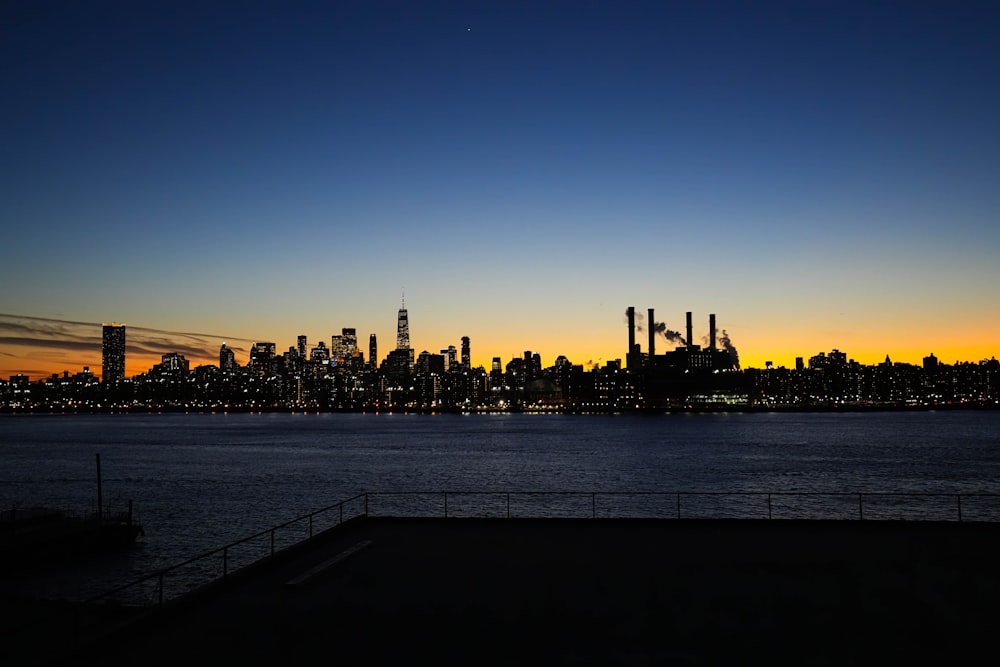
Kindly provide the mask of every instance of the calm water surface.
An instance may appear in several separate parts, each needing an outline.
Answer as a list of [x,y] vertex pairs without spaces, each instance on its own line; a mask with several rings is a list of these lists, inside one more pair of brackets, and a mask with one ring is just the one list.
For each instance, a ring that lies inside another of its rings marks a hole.
[[146,539],[123,566],[132,574],[167,565],[363,491],[461,490],[927,492],[962,493],[1000,491],[1000,412],[966,412],[766,414],[710,414],[661,417],[532,415],[197,414],[0,416],[0,501],[5,506],[53,506],[89,511],[96,495],[95,454],[101,455],[105,500],[133,498],[146,529]]

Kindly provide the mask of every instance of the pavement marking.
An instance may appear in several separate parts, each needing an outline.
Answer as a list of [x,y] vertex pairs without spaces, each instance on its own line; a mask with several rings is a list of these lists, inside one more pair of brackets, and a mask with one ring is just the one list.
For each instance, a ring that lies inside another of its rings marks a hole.
[[313,578],[318,576],[371,544],[371,540],[362,540],[357,543],[327,560],[322,562],[285,583],[285,587],[294,588],[309,582]]

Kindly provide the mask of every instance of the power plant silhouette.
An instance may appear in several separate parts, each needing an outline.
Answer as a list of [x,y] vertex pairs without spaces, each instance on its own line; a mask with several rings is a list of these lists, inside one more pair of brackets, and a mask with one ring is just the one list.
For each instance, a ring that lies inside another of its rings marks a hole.
[[[725,331],[719,337],[714,313],[709,315],[709,333],[707,339],[707,347],[694,343],[692,311],[686,312],[686,336],[667,328],[665,323],[655,321],[654,308],[648,308],[648,321],[643,325],[641,316],[632,305],[626,309],[629,336],[626,363],[629,370],[664,371],[706,371],[713,372],[739,369],[739,363],[737,351]],[[659,355],[656,354],[657,337],[662,335],[667,343],[675,343],[676,347]],[[644,354],[636,340],[636,334],[645,329],[648,335],[648,352]]]

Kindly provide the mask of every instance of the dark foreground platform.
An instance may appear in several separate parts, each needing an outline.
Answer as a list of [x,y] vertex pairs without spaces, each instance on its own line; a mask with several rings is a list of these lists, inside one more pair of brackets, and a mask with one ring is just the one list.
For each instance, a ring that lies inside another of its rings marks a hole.
[[329,531],[300,548],[169,607],[74,656],[68,663],[140,666],[198,664],[280,665],[285,664],[759,664],[827,665],[955,662],[993,651],[1000,613],[1000,525],[926,522],[512,519],[368,519]]

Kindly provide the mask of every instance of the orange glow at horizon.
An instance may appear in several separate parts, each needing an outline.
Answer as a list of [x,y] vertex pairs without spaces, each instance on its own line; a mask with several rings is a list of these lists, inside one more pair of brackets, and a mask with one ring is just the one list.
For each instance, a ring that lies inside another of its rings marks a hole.
[[[871,337],[859,337],[835,345],[828,337],[814,337],[803,341],[766,336],[763,340],[744,339],[732,334],[742,368],[764,368],[768,360],[776,367],[794,368],[796,357],[802,357],[807,366],[810,356],[838,349],[862,365],[871,365],[883,362],[887,354],[893,362],[921,365],[924,357],[934,354],[942,364],[975,363],[996,357],[999,350],[996,342],[971,336],[950,338],[937,335],[898,341],[896,345],[887,345]],[[494,357],[499,357],[503,368],[513,358],[523,358],[525,350],[540,354],[544,368],[552,366],[560,355],[587,369],[619,359],[625,367],[627,333],[624,326],[619,335],[607,340],[596,337],[578,341],[539,340],[532,344],[519,344],[497,340],[472,340],[472,363],[489,371]],[[43,346],[8,345],[0,350],[0,378],[6,380],[17,374],[24,374],[34,381],[66,373],[74,375],[86,368],[99,377],[102,373],[100,341],[96,341],[92,352],[70,347],[62,348],[55,342]],[[130,378],[147,372],[161,361],[161,353],[129,351],[126,355],[126,377]],[[192,369],[200,365],[218,365],[217,349],[208,347],[203,354],[193,354],[191,350],[183,352]],[[656,353],[661,354],[675,348],[661,337],[657,341]],[[248,351],[237,352],[237,362],[243,367],[249,362]],[[646,337],[636,335],[642,351],[646,352]],[[384,359],[390,348],[380,347],[380,357]],[[359,345],[363,354],[367,359],[367,346]],[[417,354],[425,348],[414,346]],[[438,353],[441,346],[429,351]],[[278,350],[289,347],[278,344]]]

